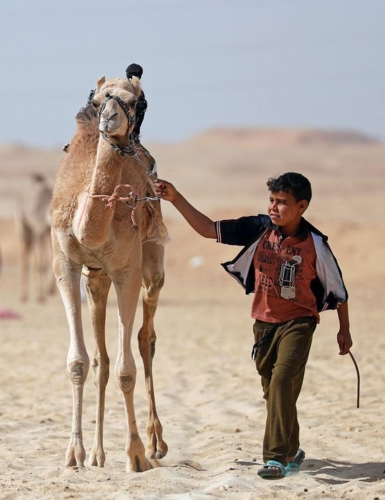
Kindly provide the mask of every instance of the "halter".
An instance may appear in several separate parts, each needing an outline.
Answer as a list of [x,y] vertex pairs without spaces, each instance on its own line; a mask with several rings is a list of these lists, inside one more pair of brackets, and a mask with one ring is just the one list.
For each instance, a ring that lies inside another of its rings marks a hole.
[[[135,118],[130,115],[129,109],[127,105],[120,97],[116,95],[112,95],[106,92],[105,96],[106,98],[101,107],[99,113],[99,120],[105,108],[107,103],[110,99],[114,99],[120,106],[124,112],[127,118],[128,122],[128,131],[135,122]],[[102,137],[109,143],[114,150],[116,150],[123,158],[127,154],[132,156],[135,154],[134,143],[129,133],[127,138],[129,142],[127,146],[120,146],[114,143],[102,132],[101,133]]]

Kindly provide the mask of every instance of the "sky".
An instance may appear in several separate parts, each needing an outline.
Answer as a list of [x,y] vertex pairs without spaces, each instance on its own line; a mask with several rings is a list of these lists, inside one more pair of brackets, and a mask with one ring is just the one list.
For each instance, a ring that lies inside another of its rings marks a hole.
[[133,62],[143,65],[142,85],[148,101],[148,108],[142,130],[143,142],[175,143],[215,127],[306,127],[356,130],[385,141],[385,0],[108,0],[13,0],[1,3],[0,18],[2,119],[0,123],[0,144],[13,143],[44,148],[60,147],[70,140],[75,131],[75,116],[100,76],[112,77],[125,76],[125,68]]

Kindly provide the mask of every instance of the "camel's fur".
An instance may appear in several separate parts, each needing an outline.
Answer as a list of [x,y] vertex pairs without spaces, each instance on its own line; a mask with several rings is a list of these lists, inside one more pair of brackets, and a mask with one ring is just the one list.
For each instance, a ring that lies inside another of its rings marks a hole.
[[[119,349],[114,372],[123,394],[126,411],[128,431],[126,449],[128,457],[127,471],[145,471],[155,463],[150,461],[162,457],[167,453],[167,446],[162,437],[162,427],[156,413],[152,372],[152,359],[154,355],[156,338],[153,322],[159,296],[164,280],[164,244],[167,234],[161,215],[159,201],[138,203],[135,216],[138,229],[134,228],[131,218],[132,210],[125,202],[115,201],[113,209],[107,208],[104,201],[91,195],[111,195],[118,184],[130,184],[140,197],[153,196],[152,184],[147,169],[150,165],[149,155],[141,145],[137,145],[137,158],[126,154],[123,158],[99,132],[98,126],[114,144],[125,146],[135,123],[128,130],[128,119],[117,101],[110,98],[99,118],[98,113],[107,93],[120,97],[129,108],[130,116],[135,117],[136,98],[141,91],[139,79],[134,78],[130,81],[118,78],[107,81],[103,78],[98,81],[93,102],[97,110],[89,106],[80,111],[77,117],[77,131],[57,175],[51,207],[52,238],[54,255],[53,268],[66,310],[70,331],[70,345],[67,360],[67,366],[73,389],[73,416],[72,433],[66,457],[67,466],[83,466],[85,458],[81,425],[83,387],[88,373],[89,359],[84,342],[81,319],[80,277],[83,272],[95,341],[95,349],[92,363],[97,394],[96,427],[94,443],[89,459],[91,465],[104,466],[103,426],[105,391],[109,375],[109,360],[105,343],[105,320],[107,297],[112,282],[117,293],[119,330]],[[141,286],[143,302],[143,323],[138,335],[140,353],[143,359],[149,408],[147,431],[148,438],[146,452],[139,436],[135,417],[133,397],[136,378],[136,369],[131,350],[131,336],[137,301]]]

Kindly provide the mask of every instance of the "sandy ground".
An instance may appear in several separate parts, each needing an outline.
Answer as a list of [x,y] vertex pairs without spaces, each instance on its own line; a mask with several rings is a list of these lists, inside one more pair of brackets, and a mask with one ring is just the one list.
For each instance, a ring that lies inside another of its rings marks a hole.
[[[383,190],[385,178],[385,145],[367,141],[362,136],[330,134],[307,131],[215,131],[176,145],[148,145],[158,160],[160,175],[174,182],[192,202],[215,219],[265,212],[268,196],[265,183],[268,176],[294,169],[308,176],[313,183],[314,199],[306,215],[328,235],[341,266],[350,295],[351,330],[354,342],[353,350],[361,375],[360,409],[356,408],[357,373],[349,356],[339,357],[335,338],[338,327],[336,312],[322,313],[309,360],[303,389],[298,405],[301,428],[301,445],[307,454],[300,475],[273,482],[260,479],[255,472],[262,465],[261,446],[264,430],[265,412],[259,380],[250,357],[252,342],[251,300],[218,264],[233,257],[239,250],[199,238],[169,205],[163,204],[164,215],[172,240],[166,250],[166,283],[161,295],[156,321],[158,339],[154,364],[157,405],[169,451],[158,467],[143,473],[125,473],[125,419],[121,394],[112,375],[107,392],[105,427],[106,468],[87,467],[80,470],[64,468],[64,457],[71,427],[71,388],[66,372],[68,329],[61,301],[57,293],[41,305],[32,297],[28,303],[20,303],[20,271],[17,239],[12,218],[18,199],[28,198],[28,172],[41,171],[52,180],[63,152],[32,150],[15,145],[0,147],[0,245],[3,263],[0,279],[0,312],[16,312],[20,318],[0,319],[0,451],[0,498],[9,499],[188,499],[234,498],[239,499],[335,499],[385,499],[384,361],[384,304],[385,270],[383,262],[385,235]],[[86,383],[83,420],[85,444],[89,452],[92,443],[95,417],[95,394],[91,372]],[[133,345],[138,372],[135,400],[140,433],[144,440],[147,410],[141,362],[134,335]],[[113,365],[117,350],[116,297],[111,293],[107,312],[108,348]],[[86,305],[83,305],[87,347],[92,354],[93,345]],[[135,332],[140,326],[141,308],[139,304]]]

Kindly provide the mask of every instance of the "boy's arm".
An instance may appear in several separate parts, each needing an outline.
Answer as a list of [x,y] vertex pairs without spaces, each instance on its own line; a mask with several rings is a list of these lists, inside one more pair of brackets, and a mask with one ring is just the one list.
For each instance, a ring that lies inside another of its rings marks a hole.
[[215,222],[199,211],[188,202],[181,193],[180,194],[170,182],[158,179],[154,181],[155,191],[158,196],[165,200],[170,201],[197,233],[206,238],[211,238],[216,239],[217,236],[215,228]]
[[350,332],[349,318],[348,309],[348,302],[341,302],[337,310],[340,326],[339,331],[337,335],[337,340],[340,350],[339,354],[342,355],[348,354],[349,351],[353,344]]

